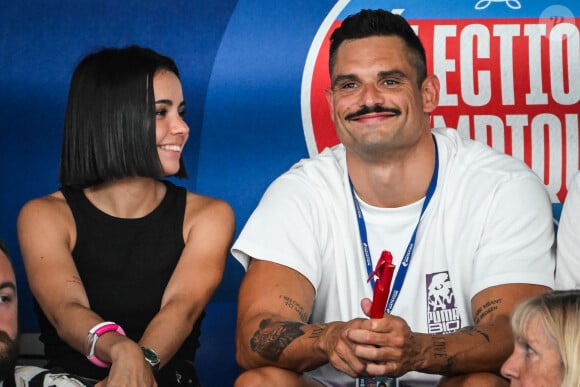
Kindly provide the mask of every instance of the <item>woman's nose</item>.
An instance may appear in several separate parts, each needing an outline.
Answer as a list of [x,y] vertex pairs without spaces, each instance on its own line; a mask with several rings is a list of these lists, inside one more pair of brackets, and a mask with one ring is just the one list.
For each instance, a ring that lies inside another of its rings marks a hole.
[[188,134],[189,132],[189,127],[185,121],[182,117],[179,117],[175,119],[175,120],[172,124],[171,128],[173,133],[176,134]]
[[501,368],[501,372],[502,376],[511,380],[517,378],[519,374],[519,368],[518,363],[517,356],[514,351],[510,356],[504,363]]

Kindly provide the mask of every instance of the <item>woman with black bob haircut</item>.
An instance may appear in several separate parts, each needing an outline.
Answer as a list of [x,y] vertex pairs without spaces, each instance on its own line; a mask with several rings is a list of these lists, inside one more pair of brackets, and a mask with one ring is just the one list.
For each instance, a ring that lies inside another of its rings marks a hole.
[[[88,56],[81,61],[74,72],[69,93],[64,129],[60,170],[60,181],[63,186],[84,188],[110,180],[134,176],[158,178],[165,177],[156,151],[155,138],[155,102],[153,86],[153,79],[156,72],[160,70],[170,71],[179,77],[177,66],[172,59],[158,54],[150,49],[133,46],[122,50],[116,49],[106,49]],[[180,168],[175,177],[188,177],[182,159],[180,159]]]
[[185,106],[178,69],[173,60],[146,48],[132,46],[124,48],[106,48],[87,56],[77,65],[72,77],[65,120],[60,169],[60,189],[46,196],[31,200],[21,210],[18,221],[18,234],[28,280],[34,297],[48,368],[61,370],[93,380],[101,385],[148,386],[199,386],[194,364],[205,306],[221,280],[234,229],[234,216],[230,206],[222,200],[193,193],[166,180],[168,176],[187,177],[182,155],[190,130],[183,118]]

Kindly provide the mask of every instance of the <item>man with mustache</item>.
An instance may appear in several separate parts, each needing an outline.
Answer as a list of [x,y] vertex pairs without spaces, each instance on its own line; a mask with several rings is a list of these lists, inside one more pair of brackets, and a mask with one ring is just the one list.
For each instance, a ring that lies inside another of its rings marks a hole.
[[16,366],[19,354],[18,333],[18,303],[16,282],[13,268],[9,258],[8,252],[3,242],[0,239],[0,387],[25,386],[44,386],[65,387],[94,386],[90,381],[86,381],[71,375],[58,373],[51,373],[45,369],[33,366]]
[[[510,355],[513,346],[509,318],[512,307],[525,298],[553,288],[554,257],[551,248],[554,240],[550,202],[544,185],[525,164],[475,141],[462,139],[455,129],[430,129],[430,114],[438,105],[440,84],[436,76],[427,73],[424,47],[410,25],[401,17],[382,10],[364,10],[345,19],[331,37],[329,69],[332,83],[326,94],[340,144],[292,167],[269,187],[231,250],[247,271],[240,289],[237,334],[237,361],[246,371],[236,380],[236,386],[368,386],[380,382],[402,386],[501,386],[509,383],[498,374],[503,361]],[[389,259],[389,251],[396,269],[385,311],[370,316],[374,282],[388,277],[373,275],[380,256]]]

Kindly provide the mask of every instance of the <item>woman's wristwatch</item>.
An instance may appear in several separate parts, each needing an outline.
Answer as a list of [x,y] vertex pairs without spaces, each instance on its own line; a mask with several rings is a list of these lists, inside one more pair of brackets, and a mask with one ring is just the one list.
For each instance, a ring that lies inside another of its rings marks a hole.
[[154,375],[157,375],[158,372],[160,367],[160,359],[158,355],[153,349],[146,347],[141,347],[144,357],[146,361],[151,367]]

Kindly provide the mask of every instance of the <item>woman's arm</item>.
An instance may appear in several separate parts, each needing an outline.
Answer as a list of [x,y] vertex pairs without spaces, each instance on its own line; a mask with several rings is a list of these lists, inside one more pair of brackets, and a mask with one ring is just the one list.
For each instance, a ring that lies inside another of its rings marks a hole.
[[[19,215],[17,227],[20,246],[29,284],[32,292],[49,321],[55,328],[60,338],[74,349],[85,355],[89,349],[87,337],[89,330],[98,323],[102,322],[103,318],[92,311],[81,279],[74,263],[71,253],[76,240],[76,231],[73,216],[60,191],[48,196],[33,200],[25,205]],[[137,343],[115,332],[105,334],[98,339],[95,352],[98,358],[106,362],[113,362],[113,368],[123,370],[122,375],[135,386],[150,386],[156,383]]]
[[233,235],[235,226],[234,214],[230,206],[224,201],[188,193],[183,234],[184,232],[185,247],[163,295],[160,311],[148,325],[139,343],[140,345],[154,349],[159,356],[163,367],[171,359],[191,332],[193,327],[221,280],[224,272],[226,259]]
[[28,280],[31,290],[49,321],[55,328],[59,336],[72,347],[85,354],[87,350],[86,336],[91,327],[102,321],[102,318],[90,310],[89,302],[81,279],[74,263],[71,252],[76,236],[72,215],[62,195],[58,192],[49,196],[33,200],[25,205],[20,212],[17,225],[19,241]]

